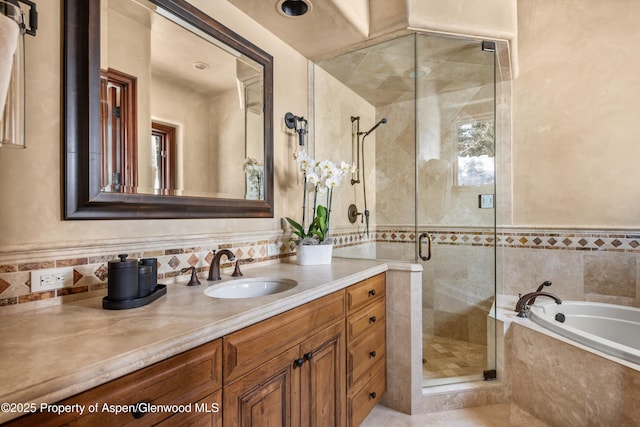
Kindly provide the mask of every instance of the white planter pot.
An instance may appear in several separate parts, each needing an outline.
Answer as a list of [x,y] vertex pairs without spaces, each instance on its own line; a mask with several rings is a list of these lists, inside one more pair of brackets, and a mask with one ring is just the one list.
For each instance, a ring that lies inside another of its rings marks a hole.
[[313,265],[330,264],[331,262],[333,245],[299,245],[297,249],[297,261],[298,265]]

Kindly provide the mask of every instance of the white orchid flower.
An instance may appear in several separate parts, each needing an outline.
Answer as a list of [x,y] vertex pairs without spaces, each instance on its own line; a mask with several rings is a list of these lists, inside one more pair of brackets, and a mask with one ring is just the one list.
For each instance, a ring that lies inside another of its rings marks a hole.
[[350,173],[354,173],[355,171],[355,164],[350,164],[346,162],[342,161],[341,160],[340,168],[342,172],[343,175],[346,175]]
[[324,184],[327,188],[331,188],[336,187],[340,184],[340,176],[336,175],[328,177],[324,182]]
[[314,172],[308,172],[306,175],[307,182],[315,186],[316,185],[320,182],[320,177]]
[[306,174],[309,170],[313,168],[315,162],[303,149],[302,151],[295,153],[294,156],[298,164],[300,171]]
[[326,160],[322,161],[318,163],[318,168],[320,172],[319,175],[320,175],[322,179],[324,179],[334,173],[335,167],[335,166],[332,161]]

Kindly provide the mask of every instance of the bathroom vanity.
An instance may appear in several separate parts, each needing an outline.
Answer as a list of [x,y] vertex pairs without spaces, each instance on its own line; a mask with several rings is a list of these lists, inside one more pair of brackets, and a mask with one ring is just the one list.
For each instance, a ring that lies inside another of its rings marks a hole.
[[[189,424],[220,426],[255,425],[359,425],[386,390],[385,297],[385,264],[374,261],[335,259],[331,266],[303,267],[291,264],[279,264],[247,270],[246,276],[288,277],[298,282],[298,286],[281,294],[242,300],[208,298],[203,292],[206,285],[190,289],[182,284],[169,285],[166,299],[139,309],[115,312],[100,310],[98,301],[82,301],[70,304],[70,309],[87,313],[94,308],[96,332],[90,335],[83,315],[76,316],[78,340],[92,342],[96,355],[87,354],[73,362],[64,359],[67,336],[50,337],[48,345],[30,339],[35,358],[21,360],[15,348],[15,335],[0,345],[11,354],[16,370],[4,372],[0,399],[7,402],[31,402],[37,404],[57,402],[85,408],[82,416],[77,409],[61,415],[39,413],[14,420],[8,425],[59,425],[71,422],[75,425],[122,424],[166,425]],[[66,319],[66,306],[43,309],[41,313],[19,314],[27,318],[26,328],[40,315],[43,322],[57,313]],[[63,356],[54,364],[38,367],[34,362],[45,358],[45,351],[52,357]],[[115,327],[125,323],[132,329],[112,332],[100,328],[109,322]],[[159,411],[155,405],[175,405],[170,411]],[[155,322],[165,330],[153,332],[149,327]],[[2,422],[12,418],[12,414],[2,413]],[[115,416],[116,405],[122,405],[123,412]],[[97,410],[90,414],[89,408],[97,403]],[[33,372],[26,379],[20,372]],[[79,344],[77,350],[92,347]]]

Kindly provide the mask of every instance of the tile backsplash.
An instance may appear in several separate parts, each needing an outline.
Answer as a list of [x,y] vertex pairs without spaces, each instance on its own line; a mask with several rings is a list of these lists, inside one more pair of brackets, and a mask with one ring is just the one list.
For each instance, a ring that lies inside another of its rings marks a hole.
[[[158,282],[163,283],[170,283],[180,279],[181,274],[187,279],[189,273],[181,273],[182,268],[195,266],[199,272],[207,271],[215,250],[226,248],[232,250],[238,259],[252,258],[251,264],[276,262],[291,255],[294,251],[294,245],[283,241],[281,233],[273,233],[254,237],[235,235],[224,238],[206,237],[175,239],[171,242],[164,241],[107,245],[81,249],[62,249],[58,251],[33,251],[13,256],[4,256],[0,262],[0,315],[19,308],[33,308],[38,306],[58,304],[67,301],[106,294],[108,279],[108,261],[118,259],[117,254],[126,253],[131,258],[158,258]],[[73,286],[42,292],[31,292],[30,271],[60,267],[73,267]],[[225,262],[223,257],[222,268],[232,266],[232,262]]]

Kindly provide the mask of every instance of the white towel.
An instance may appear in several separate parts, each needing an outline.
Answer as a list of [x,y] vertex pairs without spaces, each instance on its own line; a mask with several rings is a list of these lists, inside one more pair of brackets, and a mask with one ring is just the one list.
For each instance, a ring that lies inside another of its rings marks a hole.
[[10,83],[12,71],[14,54],[18,43],[19,28],[16,22],[4,15],[0,14],[0,117],[2,117],[4,110],[8,88]]

